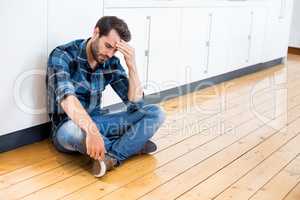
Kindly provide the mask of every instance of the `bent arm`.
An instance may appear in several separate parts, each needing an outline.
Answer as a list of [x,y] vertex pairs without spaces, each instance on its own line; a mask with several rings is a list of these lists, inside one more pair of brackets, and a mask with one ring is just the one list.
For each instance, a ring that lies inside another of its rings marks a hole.
[[96,125],[95,124],[89,115],[83,107],[77,97],[73,95],[69,95],[63,99],[60,104],[63,109],[70,119],[83,130],[87,133],[94,132],[93,129],[97,129]]

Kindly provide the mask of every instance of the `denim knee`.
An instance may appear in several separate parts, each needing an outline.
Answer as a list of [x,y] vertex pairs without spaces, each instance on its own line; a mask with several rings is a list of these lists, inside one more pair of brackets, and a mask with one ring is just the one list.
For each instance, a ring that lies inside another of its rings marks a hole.
[[61,150],[62,147],[64,149],[62,150],[71,151],[78,151],[83,154],[86,153],[85,136],[85,134],[71,119],[60,126],[57,131],[55,135],[53,140],[56,141],[57,146],[60,147],[57,149]]
[[150,138],[154,135],[158,128],[162,125],[165,120],[165,114],[163,110],[157,105],[151,104],[143,107],[143,109],[145,112],[145,124],[146,126],[150,126],[152,129],[152,131],[148,131],[147,133],[148,135],[149,133],[148,138]]
[[160,125],[165,121],[165,114],[161,107],[157,105],[154,104],[150,104],[143,107],[143,108],[146,112],[146,116],[151,117],[149,118],[154,118],[156,122]]

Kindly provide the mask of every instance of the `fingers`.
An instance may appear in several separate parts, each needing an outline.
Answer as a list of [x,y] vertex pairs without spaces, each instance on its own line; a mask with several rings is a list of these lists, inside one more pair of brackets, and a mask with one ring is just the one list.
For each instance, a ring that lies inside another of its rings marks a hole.
[[134,55],[134,48],[128,45],[128,44],[121,40],[121,42],[118,42],[116,46],[117,46],[118,50],[122,53],[128,55],[126,56],[130,56]]
[[127,47],[119,45],[118,47],[117,45],[118,50],[125,55],[128,56],[130,55],[130,53]]
[[95,159],[97,159],[97,160],[101,159],[101,152],[99,147],[98,146],[95,150]]
[[105,155],[106,151],[103,149],[98,147],[99,148],[95,151],[95,155],[94,159],[99,160],[104,160],[105,159]]
[[106,151],[104,147],[103,147],[97,146],[99,147],[90,148],[92,149],[88,150],[89,153],[87,154],[91,157],[96,160],[104,160]]
[[96,160],[103,160],[105,157],[106,150],[105,147],[104,142],[102,138],[103,137],[90,138],[88,137],[86,141],[87,154],[92,158]]
[[99,157],[100,160],[104,160],[105,158],[105,151],[102,151]]
[[92,146],[91,146],[89,142],[86,142],[86,147],[87,153],[86,151],[87,155],[88,155],[94,159],[97,159],[97,155],[96,152],[97,152],[95,148]]
[[119,48],[118,50],[126,57],[129,57],[129,54],[123,49]]
[[91,153],[91,155],[90,156],[95,159],[97,159],[96,153],[96,149],[94,148],[92,148]]
[[89,144],[87,140],[86,143],[86,151],[88,152],[85,152],[89,155],[91,155],[91,149]]
[[96,160],[99,160],[101,157],[101,152],[99,147],[93,147],[91,151],[90,157],[91,157]]
[[93,145],[92,147],[88,141],[86,143],[86,147],[87,153],[86,151],[87,155],[89,155],[91,157],[95,159],[95,151],[93,147]]
[[129,45],[124,44],[120,44],[118,47],[118,49],[120,49],[126,52],[127,54],[132,55],[134,53],[134,49],[133,48],[128,46]]

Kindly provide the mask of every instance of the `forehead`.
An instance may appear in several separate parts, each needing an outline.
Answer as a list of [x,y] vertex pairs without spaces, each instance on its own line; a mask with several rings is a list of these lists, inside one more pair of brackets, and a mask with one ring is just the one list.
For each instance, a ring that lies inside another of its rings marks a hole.
[[113,29],[109,32],[109,33],[108,35],[103,37],[104,41],[109,43],[114,46],[118,41],[119,43],[121,39],[118,33]]

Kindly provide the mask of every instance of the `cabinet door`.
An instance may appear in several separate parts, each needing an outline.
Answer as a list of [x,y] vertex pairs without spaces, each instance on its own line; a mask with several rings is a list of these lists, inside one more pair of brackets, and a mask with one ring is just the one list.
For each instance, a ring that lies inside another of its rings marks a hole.
[[[129,44],[136,49],[135,50],[136,62],[139,76],[141,80],[143,87],[147,87],[146,86],[147,71],[146,71],[148,59],[146,52],[148,48],[148,43],[149,35],[148,31],[149,23],[145,9],[131,9],[121,8],[119,9],[104,9],[104,15],[116,16],[124,20],[127,24],[131,33],[132,37],[131,42],[130,40]],[[120,99],[109,85],[105,90],[103,94],[103,106],[105,106],[120,102],[122,101]],[[123,55],[117,51],[116,55],[120,60],[125,70],[127,70],[126,64]]]
[[226,8],[231,11],[230,12],[227,24],[230,37],[229,46],[229,70],[232,71],[248,65],[249,61],[250,42],[250,38],[251,30],[250,31],[253,14],[249,8],[245,8],[241,7],[243,8]]
[[252,65],[257,64],[263,62],[262,54],[263,52],[263,45],[265,37],[266,27],[266,21],[267,15],[266,8],[264,7],[256,7],[252,8],[252,15],[250,39],[250,46],[249,53],[248,58],[249,56],[249,61],[248,65]]
[[228,66],[229,62],[229,43],[230,39],[229,34],[229,27],[228,25],[230,17],[230,9],[226,8],[213,8],[211,14],[210,18],[211,24],[211,28],[209,36],[209,42],[208,44],[209,48],[208,55],[207,76],[209,77],[221,74],[229,71],[230,70]]
[[268,61],[283,57],[286,57],[287,53],[289,36],[290,31],[291,19],[293,4],[294,0],[273,0],[268,2],[268,10],[267,27],[265,40],[264,47],[264,62]]
[[[178,72],[177,72],[180,60],[179,52],[180,18],[180,9],[166,8],[140,8],[136,9],[132,8],[126,9],[121,8],[119,9],[105,9],[105,15],[114,15],[124,19],[128,25],[132,33],[132,41],[129,43],[135,48],[136,54],[136,60],[139,73],[144,89],[145,94],[155,93],[156,92],[178,86],[179,84],[177,80]],[[119,55],[122,61],[122,57],[119,53]]]
[[296,1],[294,1],[293,11],[292,20],[291,28],[290,39],[289,46],[291,47],[300,48],[300,22],[299,24],[300,14],[299,10],[300,8],[300,1],[298,0]]
[[102,15],[102,0],[92,0],[87,3],[83,1],[79,0],[48,0],[48,53],[57,46],[71,41],[77,39],[85,39],[91,36],[93,32],[94,27],[97,21]]
[[[182,66],[185,68],[189,67],[191,72],[191,81],[195,81],[214,76],[234,70],[247,65],[248,57],[249,43],[250,23],[251,19],[250,10],[245,8],[188,8],[183,10],[182,19],[182,48],[184,52],[183,62]],[[190,21],[195,22],[191,25]]]
[[184,8],[182,11],[182,34],[180,51],[182,54],[181,65],[179,69],[180,71],[178,80],[180,80],[180,84],[187,84],[193,82],[198,81],[205,78],[205,73],[206,67],[208,63],[208,47],[210,28],[211,23],[210,18],[211,10],[203,8]]
[[46,1],[40,1],[30,0],[26,1],[10,0],[1,0],[0,11],[1,36],[0,39],[0,55],[1,53],[0,65],[3,71],[0,80],[1,89],[0,100],[0,109],[2,113],[0,132],[0,136],[14,131],[23,129],[44,123],[48,121],[46,106],[45,73],[47,54],[47,11],[47,5]]
[[148,78],[146,93],[153,93],[179,86],[178,75],[178,68],[180,65],[180,61],[182,58],[182,53],[179,47],[180,43],[180,9],[176,8],[149,8],[150,26],[150,36],[149,40],[150,42],[149,53]]

